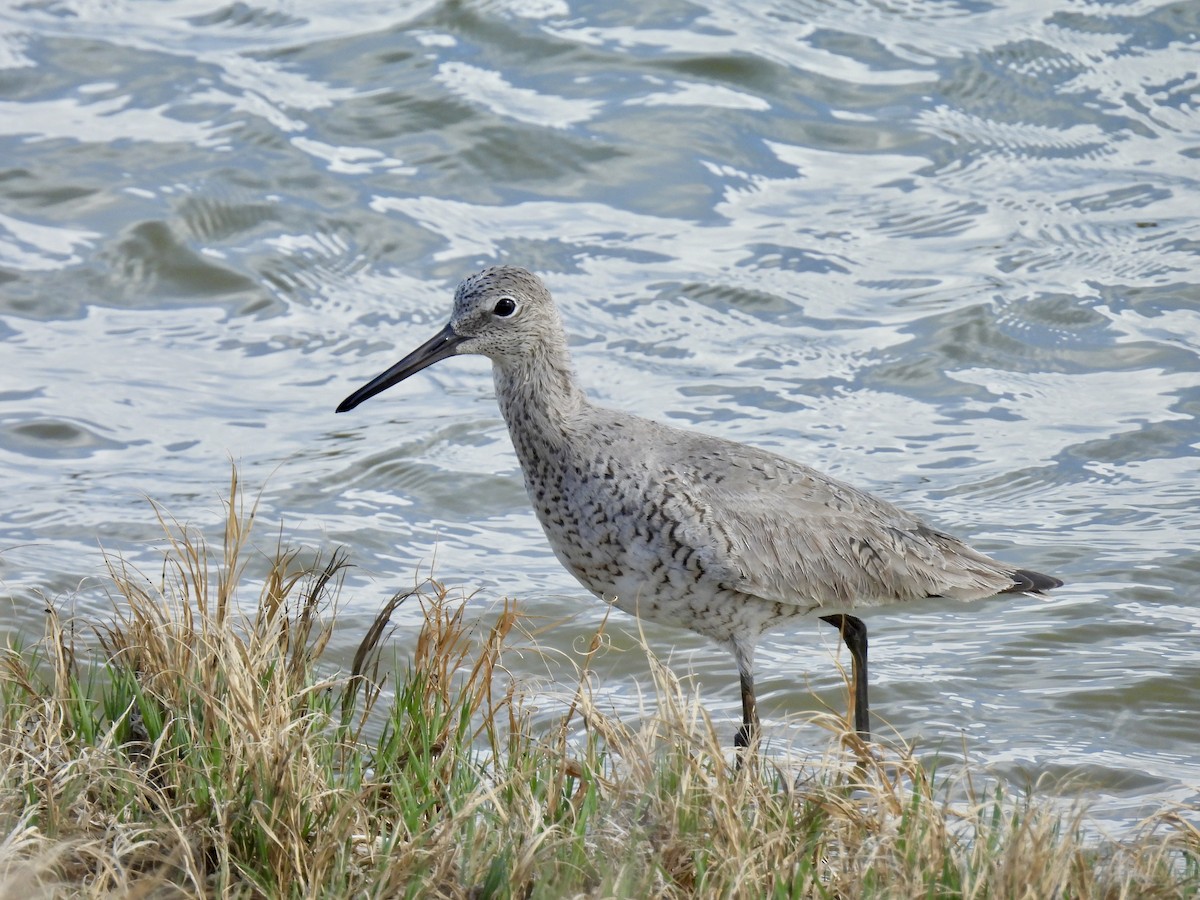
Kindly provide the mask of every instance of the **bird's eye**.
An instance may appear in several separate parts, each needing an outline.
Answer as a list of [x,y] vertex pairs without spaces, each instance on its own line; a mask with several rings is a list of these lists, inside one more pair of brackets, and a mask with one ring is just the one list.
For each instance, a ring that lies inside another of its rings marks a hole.
[[510,297],[501,297],[496,303],[493,310],[494,314],[499,317],[509,317],[513,315],[517,308],[516,302]]

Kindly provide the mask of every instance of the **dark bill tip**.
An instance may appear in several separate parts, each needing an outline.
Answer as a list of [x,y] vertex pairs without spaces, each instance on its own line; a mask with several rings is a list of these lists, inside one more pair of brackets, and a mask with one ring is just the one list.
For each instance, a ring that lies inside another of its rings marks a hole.
[[454,332],[451,326],[447,325],[442,331],[375,378],[355,391],[340,403],[336,409],[337,413],[347,412],[371,397],[402,381],[408,377],[439,361],[455,354],[457,346],[462,342],[462,338]]

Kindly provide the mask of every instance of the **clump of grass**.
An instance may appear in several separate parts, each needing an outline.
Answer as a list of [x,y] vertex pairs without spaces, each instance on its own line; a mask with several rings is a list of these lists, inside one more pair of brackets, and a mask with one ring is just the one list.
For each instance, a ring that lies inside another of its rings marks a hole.
[[[324,663],[345,564],[342,554],[308,564],[281,547],[259,560],[266,573],[253,580],[245,573],[253,508],[246,510],[234,474],[218,553],[198,534],[162,516],[168,540],[162,574],[154,579],[112,562],[113,614],[82,648],[81,629],[48,611],[46,637],[32,648],[7,648],[0,660],[0,896],[464,897],[1186,897],[1200,891],[1200,833],[1181,817],[1164,812],[1127,841],[1102,843],[1085,837],[1079,814],[1065,816],[1047,800],[1004,793],[959,802],[903,748],[866,747],[829,717],[830,747],[823,761],[800,768],[762,757],[736,765],[702,706],[647,650],[658,712],[622,723],[597,705],[589,689],[593,648],[578,661],[579,678],[553,728],[534,729],[522,689],[502,668],[505,648],[531,641],[511,603],[474,625],[432,580],[391,599],[367,628],[347,673]],[[393,677],[382,661],[395,611],[419,603],[424,626]]]

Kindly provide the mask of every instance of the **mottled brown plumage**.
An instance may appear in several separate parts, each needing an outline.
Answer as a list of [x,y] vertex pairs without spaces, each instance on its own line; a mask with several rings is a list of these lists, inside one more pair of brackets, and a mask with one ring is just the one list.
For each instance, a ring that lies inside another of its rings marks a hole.
[[838,628],[851,651],[854,667],[856,729],[868,736],[866,628],[855,611],[927,597],[967,601],[1006,592],[1046,590],[1061,584],[1057,579],[997,562],[891,504],[787,458],[735,442],[676,428],[590,403],[574,379],[559,311],[541,281],[522,268],[494,267],[467,278],[457,289],[451,322],[441,333],[345,400],[337,410],[344,411],[440,359],[459,354],[482,354],[492,359],[497,399],[513,440],[533,506],[558,559],[589,590],[633,615],[705,634],[732,649],[741,679],[744,721],[736,742],[744,747],[758,728],[753,685],[753,650],[762,633],[814,614]]

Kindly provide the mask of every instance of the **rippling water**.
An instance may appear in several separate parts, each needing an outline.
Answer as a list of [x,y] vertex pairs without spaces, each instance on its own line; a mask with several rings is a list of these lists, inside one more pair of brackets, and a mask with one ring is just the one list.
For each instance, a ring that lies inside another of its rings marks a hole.
[[[1069,585],[1052,596],[884,612],[871,617],[875,712],[924,751],[965,755],[1012,779],[1064,776],[1108,818],[1127,821],[1168,801],[1196,807],[1200,789],[1200,502],[1200,265],[1200,4],[1008,2],[614,4],[519,0],[472,3],[246,3],[50,0],[0,10],[0,577],[10,633],[36,637],[47,599],[88,617],[106,614],[101,547],[154,570],[161,542],[147,496],[183,521],[214,528],[231,457],[263,492],[261,518],[313,547],[349,546],[360,569],[348,584],[345,646],[383,598],[427,570],[476,594],[481,612],[507,594],[554,629],[543,639],[569,652],[605,615],[555,562],[528,506],[483,360],[446,362],[347,417],[331,412],[343,395],[441,327],[458,278],[497,259],[537,269],[562,302],[582,381],[609,404],[781,451],[880,493],[1017,564],[1061,575]],[[812,739],[795,716],[843,700],[831,632],[813,624],[763,642],[761,703],[776,742]],[[646,632],[731,731],[739,710],[733,667],[725,653],[688,634],[648,627]],[[600,664],[606,700],[633,717],[647,669],[639,654],[611,652]],[[632,645],[630,620],[613,615],[617,647]]]

